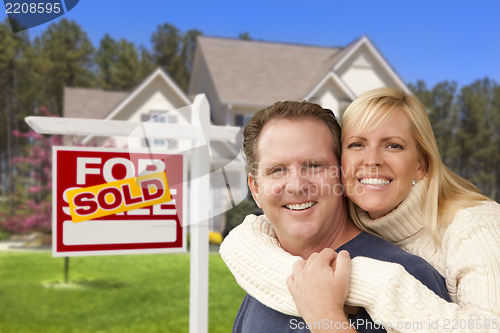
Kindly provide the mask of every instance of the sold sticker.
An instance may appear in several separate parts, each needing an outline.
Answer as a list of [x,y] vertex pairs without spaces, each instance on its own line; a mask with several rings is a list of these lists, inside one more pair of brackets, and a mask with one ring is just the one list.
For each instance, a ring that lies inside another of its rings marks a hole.
[[167,202],[172,200],[165,172],[157,172],[144,175],[88,187],[70,190],[67,193],[68,203],[72,220],[74,223],[81,222],[136,209],[150,206]]

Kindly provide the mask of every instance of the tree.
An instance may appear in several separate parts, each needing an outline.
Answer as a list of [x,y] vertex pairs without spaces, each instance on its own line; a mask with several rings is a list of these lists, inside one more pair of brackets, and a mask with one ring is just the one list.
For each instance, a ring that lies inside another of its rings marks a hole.
[[139,80],[141,81],[143,80],[154,71],[155,67],[156,67],[152,53],[145,47],[142,45],[140,45],[139,50],[140,55],[139,70]]
[[493,89],[493,95],[491,103],[491,119],[494,130],[493,136],[491,141],[491,145],[497,148],[493,156],[490,156],[494,159],[492,162],[494,166],[495,182],[493,187],[493,191],[491,195],[496,201],[500,201],[500,167],[498,167],[500,164],[500,85],[496,85]]
[[105,36],[101,39],[100,44],[95,56],[95,61],[98,68],[98,77],[100,84],[103,89],[112,89],[113,81],[113,64],[116,60],[116,52],[117,54],[116,44],[115,40],[111,38],[109,34],[105,34]]
[[456,103],[456,99],[457,83],[445,81],[437,84],[429,91],[424,81],[418,81],[416,85],[409,84],[409,87],[415,95],[427,108],[430,122],[432,126],[443,162],[449,167],[453,169],[456,165],[455,160],[457,153],[453,144],[454,138],[454,133],[458,125],[458,109]]
[[139,57],[137,49],[133,43],[127,42],[124,38],[117,42],[106,34],[100,43],[100,45],[95,57],[95,61],[99,70],[98,75],[98,79],[102,88],[106,90],[130,90],[138,84],[140,79],[140,66]]
[[180,49],[181,42],[181,38],[179,30],[171,24],[166,23],[157,27],[157,31],[153,33],[151,41],[153,45],[153,57],[157,65],[161,67],[177,82],[178,82],[182,75],[181,62],[178,53]]
[[422,80],[413,85],[408,85],[412,91],[427,108],[429,116],[437,141],[443,162],[453,171],[472,182],[485,194],[498,201],[500,200],[500,170],[498,166],[500,162],[500,87],[495,82],[486,78],[462,87],[458,93],[456,83],[446,81],[436,84],[430,91]]
[[61,19],[59,22],[51,24],[43,34],[35,39],[35,44],[42,80],[44,82],[39,103],[47,106],[57,114],[62,116],[63,104],[63,90],[64,86],[82,87],[89,87],[94,83],[93,66],[94,66],[93,57],[95,50],[87,35],[76,22],[65,19]]
[[157,65],[165,70],[174,81],[178,84],[180,88],[186,92],[188,87],[191,66],[196,39],[202,33],[197,30],[190,30],[183,34],[173,25],[166,23],[157,27],[157,31],[153,33],[151,41],[153,45],[153,59]]
[[137,49],[133,43],[128,42],[124,39],[121,39],[117,44],[117,60],[114,67],[115,68],[114,75],[116,81],[114,83],[115,87],[119,90],[130,90],[136,86],[139,82],[139,57]]
[[459,148],[459,152],[457,160],[458,164],[458,173],[478,186],[485,194],[490,195],[495,192],[493,187],[496,182],[495,176],[497,165],[496,156],[498,156],[499,150],[492,142],[495,134],[495,129],[493,126],[493,118],[494,114],[492,107],[493,92],[497,84],[487,79],[479,80],[468,86],[463,87],[458,98],[459,112],[459,128],[456,134],[457,141],[456,143]]
[[3,185],[0,190],[9,196],[9,212],[12,213],[14,208],[13,206],[12,197],[15,187],[15,182],[14,172],[12,161],[18,150],[12,134],[12,129],[21,129],[24,125],[23,120],[28,110],[33,109],[32,96],[34,88],[30,71],[33,57],[30,47],[29,36],[27,32],[22,32],[15,34],[11,33],[7,20],[0,25],[0,114],[3,120],[0,132],[0,164],[3,171],[1,175]]
[[241,40],[244,40],[251,41],[254,39],[250,36],[249,32],[245,31],[245,32],[239,34],[238,38]]
[[202,35],[201,31],[193,29],[187,31],[184,35],[181,49],[180,54],[181,61],[184,65],[185,70],[182,77],[182,81],[181,85],[186,92],[189,85],[189,81],[192,68],[193,61],[196,45],[196,41],[198,36]]

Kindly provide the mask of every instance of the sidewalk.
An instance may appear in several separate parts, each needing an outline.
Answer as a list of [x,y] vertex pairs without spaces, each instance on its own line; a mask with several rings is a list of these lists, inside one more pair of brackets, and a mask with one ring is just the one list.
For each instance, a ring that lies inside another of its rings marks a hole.
[[17,247],[23,244],[23,242],[21,241],[0,241],[0,251],[7,251],[14,250],[14,247]]
[[0,251],[48,251],[51,249],[48,247],[33,247],[25,246],[26,242],[21,240],[17,241],[8,240],[6,241],[0,241]]

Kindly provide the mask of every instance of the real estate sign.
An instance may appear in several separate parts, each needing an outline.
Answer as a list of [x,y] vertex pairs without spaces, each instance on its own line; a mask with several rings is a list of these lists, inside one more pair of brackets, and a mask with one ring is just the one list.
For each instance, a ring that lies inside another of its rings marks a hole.
[[183,156],[145,152],[135,152],[105,148],[77,147],[53,147],[53,257],[112,254],[154,253],[177,252],[186,251],[186,237],[183,226],[185,172],[183,168]]

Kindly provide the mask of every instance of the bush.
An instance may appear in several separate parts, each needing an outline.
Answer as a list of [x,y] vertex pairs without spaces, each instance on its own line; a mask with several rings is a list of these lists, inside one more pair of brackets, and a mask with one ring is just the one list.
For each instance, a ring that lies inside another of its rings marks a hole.
[[[51,200],[52,188],[52,146],[57,146],[62,144],[62,137],[54,135],[48,136],[44,136],[31,130],[25,133],[15,130],[14,129],[13,136],[20,139],[25,139],[27,143],[25,150],[21,155],[11,159],[19,175],[16,178],[16,189],[14,194],[11,194],[12,206],[7,209],[0,210],[0,228],[9,232],[25,234],[36,231],[41,232],[46,234],[50,234],[52,217],[52,204]],[[53,116],[47,109],[41,108],[40,112],[49,117]]]
[[219,245],[221,244],[223,239],[222,235],[219,232],[211,231],[209,233],[209,243],[215,245]]
[[247,215],[252,214],[258,215],[262,214],[262,209],[258,208],[253,199],[246,199],[241,202],[235,207],[226,212],[226,225],[223,234],[224,237],[235,227],[241,223]]
[[0,230],[0,241],[8,240],[10,238],[11,234],[7,232]]

